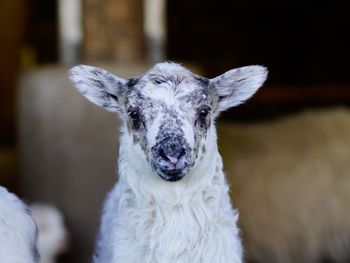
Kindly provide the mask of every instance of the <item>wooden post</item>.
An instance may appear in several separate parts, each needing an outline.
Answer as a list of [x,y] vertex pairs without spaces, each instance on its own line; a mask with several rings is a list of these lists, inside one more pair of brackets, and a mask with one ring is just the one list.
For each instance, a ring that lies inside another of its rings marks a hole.
[[86,60],[98,60],[120,62],[139,62],[144,60],[144,52],[145,42],[143,28],[143,0],[83,0],[84,16],[83,20],[84,34],[85,34],[83,46],[83,58]]

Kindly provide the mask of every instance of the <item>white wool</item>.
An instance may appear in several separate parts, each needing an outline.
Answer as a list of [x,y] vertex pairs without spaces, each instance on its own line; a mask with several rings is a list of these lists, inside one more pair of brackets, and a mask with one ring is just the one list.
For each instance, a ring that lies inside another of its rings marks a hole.
[[0,263],[34,263],[38,261],[38,256],[36,248],[37,234],[37,230],[36,225],[28,210],[23,202],[17,198],[14,194],[10,193],[4,188],[0,186]]

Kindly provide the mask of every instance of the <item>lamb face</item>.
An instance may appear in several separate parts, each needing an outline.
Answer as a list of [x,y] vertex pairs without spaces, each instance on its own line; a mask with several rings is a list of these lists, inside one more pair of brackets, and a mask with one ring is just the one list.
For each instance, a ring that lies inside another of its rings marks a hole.
[[210,130],[215,118],[221,111],[241,103],[253,95],[266,79],[267,72],[265,68],[258,66],[254,66],[235,69],[213,79],[208,79],[194,74],[178,64],[165,62],[157,64],[143,76],[126,80],[120,78],[102,69],[88,66],[76,66],[70,72],[70,79],[80,92],[92,102],[109,110],[119,113],[127,128],[127,132],[131,136],[135,147],[140,147],[145,158],[157,175],[168,181],[177,181],[184,177],[198,163],[202,161],[206,151],[206,143],[210,138]]
[[215,107],[215,100],[217,96],[209,96],[209,80],[196,76],[187,70],[175,64],[166,64],[166,68],[164,65],[157,65],[145,75],[137,79],[134,79],[128,84],[129,90],[124,102],[124,106],[127,117],[127,128],[129,133],[133,138],[134,143],[140,145],[147,160],[154,170],[162,179],[170,181],[175,181],[179,180],[188,173],[191,168],[196,164],[200,155],[199,151],[205,142],[207,132],[212,122],[212,111]]

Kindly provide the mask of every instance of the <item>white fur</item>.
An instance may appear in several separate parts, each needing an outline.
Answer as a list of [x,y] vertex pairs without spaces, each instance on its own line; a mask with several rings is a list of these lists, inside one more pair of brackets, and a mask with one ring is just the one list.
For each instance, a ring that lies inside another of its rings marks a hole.
[[37,262],[38,256],[36,249],[37,233],[36,225],[28,210],[22,201],[17,198],[14,194],[10,193],[4,188],[0,186],[0,263],[33,263]]

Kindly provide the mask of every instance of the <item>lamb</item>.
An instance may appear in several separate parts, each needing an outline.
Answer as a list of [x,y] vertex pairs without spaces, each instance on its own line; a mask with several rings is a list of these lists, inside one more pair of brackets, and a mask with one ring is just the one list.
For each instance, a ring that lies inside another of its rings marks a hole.
[[108,195],[104,205],[99,235],[93,258],[94,263],[110,262],[125,263],[145,262],[150,263],[214,263],[242,263],[243,252],[237,224],[238,214],[231,204],[229,194],[229,188],[224,175],[222,160],[217,148],[217,135],[214,123],[219,113],[231,107],[239,105],[253,95],[266,79],[267,69],[260,66],[251,66],[234,69],[212,79],[208,79],[195,74],[176,63],[165,62],[157,64],[142,76],[125,80],[110,73],[104,69],[83,65],[73,67],[70,71],[70,79],[79,92],[92,102],[112,112],[118,112],[122,121],[118,166],[119,180]]
[[8,192],[5,188],[0,186],[0,263],[38,263],[39,257],[37,247],[37,229],[36,224],[25,204],[13,194]]

